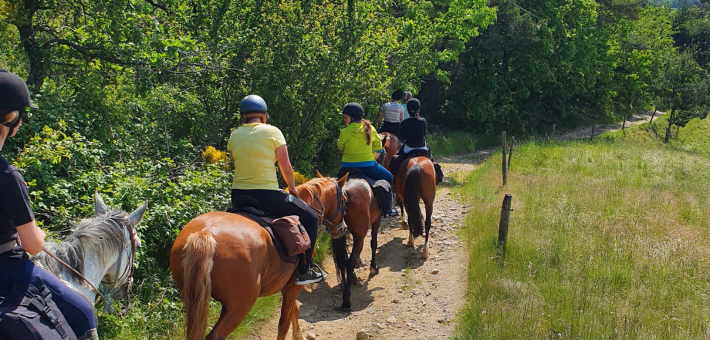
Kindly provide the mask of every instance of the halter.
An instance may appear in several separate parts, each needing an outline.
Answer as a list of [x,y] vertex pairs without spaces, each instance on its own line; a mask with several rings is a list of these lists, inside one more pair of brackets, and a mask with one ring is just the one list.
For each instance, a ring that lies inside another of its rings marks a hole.
[[[325,206],[319,197],[313,192],[309,190],[310,193],[321,206],[321,210],[320,210],[309,205],[307,206],[319,215],[320,227],[325,232],[332,235],[333,231],[337,231],[338,236],[337,238],[342,237],[343,230],[348,230],[343,227],[343,220],[345,212],[345,206],[348,200],[343,198],[344,194],[337,182],[331,179],[330,181],[336,186],[337,206],[336,211],[329,217],[324,217],[325,210]],[[336,218],[342,213],[343,217],[339,222],[335,222]],[[329,226],[325,226],[326,222]]]

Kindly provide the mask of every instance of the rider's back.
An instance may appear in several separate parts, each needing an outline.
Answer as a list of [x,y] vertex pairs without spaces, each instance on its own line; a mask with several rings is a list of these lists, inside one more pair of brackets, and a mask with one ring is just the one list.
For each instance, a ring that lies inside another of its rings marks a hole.
[[283,133],[276,127],[268,124],[255,123],[243,125],[230,134],[228,148],[234,160],[234,164],[243,166],[235,166],[234,176],[232,188],[244,190],[262,189],[271,190],[279,190],[275,169],[276,155],[275,150],[286,143]]

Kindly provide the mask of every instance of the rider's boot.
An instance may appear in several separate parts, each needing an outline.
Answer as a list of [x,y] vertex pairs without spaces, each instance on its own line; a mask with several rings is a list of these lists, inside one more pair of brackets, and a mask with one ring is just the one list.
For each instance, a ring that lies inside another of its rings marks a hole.
[[[318,265],[313,263],[312,258],[309,254],[304,254],[306,258],[306,264],[299,264],[296,274],[296,285],[304,285],[312,283],[317,283],[323,281],[327,275],[322,270]],[[318,270],[318,272],[315,271],[314,268]]]
[[99,339],[98,334],[96,328],[92,328],[87,331],[83,335],[79,335],[77,336],[77,340],[97,340]]

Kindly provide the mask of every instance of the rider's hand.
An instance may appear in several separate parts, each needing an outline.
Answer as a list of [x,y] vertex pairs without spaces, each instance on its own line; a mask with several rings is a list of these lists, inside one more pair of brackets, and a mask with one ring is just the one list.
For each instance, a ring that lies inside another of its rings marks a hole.
[[292,196],[298,197],[298,191],[295,187],[293,188],[289,188],[288,190],[289,194],[294,195]]

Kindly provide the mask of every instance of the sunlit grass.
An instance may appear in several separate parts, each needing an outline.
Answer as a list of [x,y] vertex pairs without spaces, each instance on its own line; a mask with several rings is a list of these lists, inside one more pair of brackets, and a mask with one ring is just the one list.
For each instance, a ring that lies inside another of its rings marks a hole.
[[[463,232],[470,254],[468,281],[468,304],[460,316],[456,339],[691,339],[710,338],[710,264],[709,230],[710,226],[710,156],[640,139],[611,138],[593,143],[525,144],[516,152],[506,187],[502,187],[499,160],[500,154],[494,156],[470,175],[461,191],[472,206]],[[507,253],[503,261],[496,257],[497,230],[504,193],[512,193],[513,200]]]

